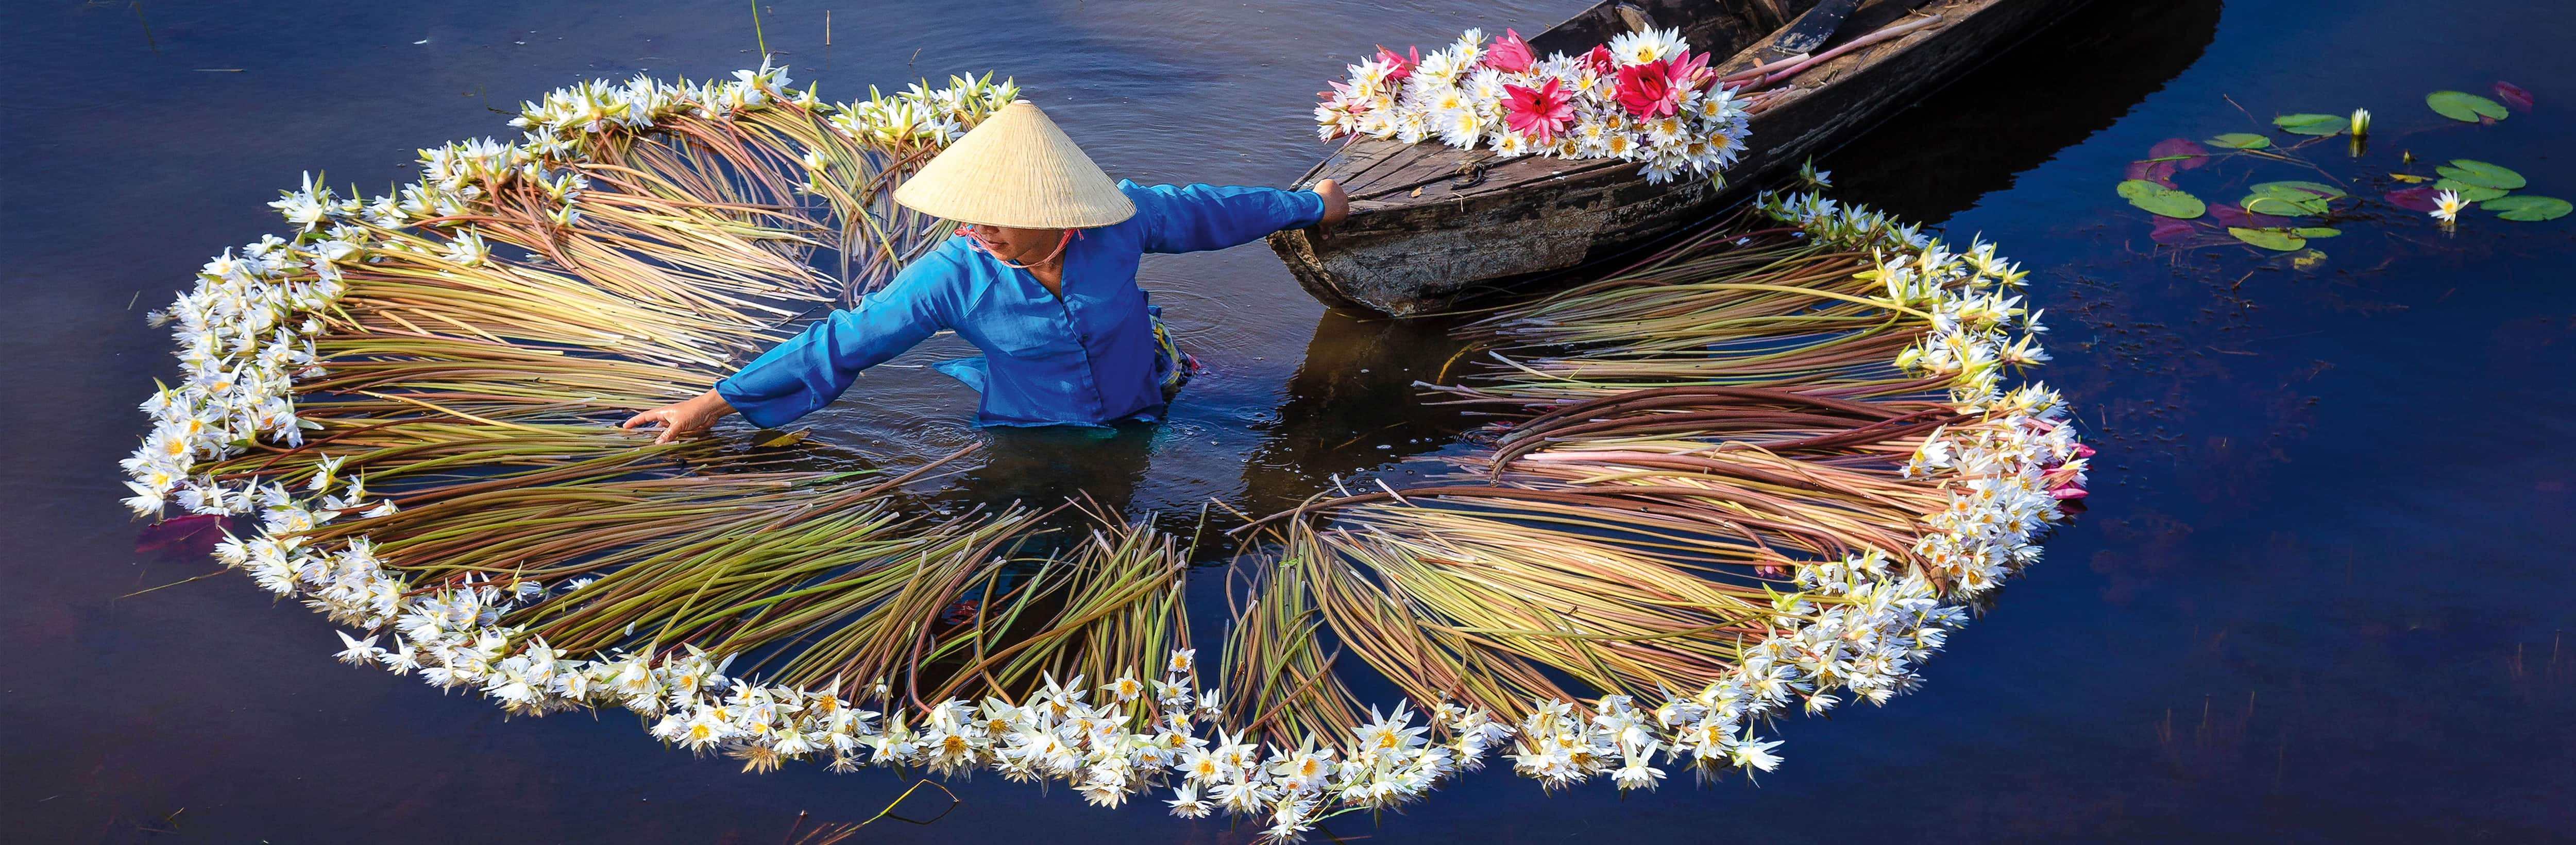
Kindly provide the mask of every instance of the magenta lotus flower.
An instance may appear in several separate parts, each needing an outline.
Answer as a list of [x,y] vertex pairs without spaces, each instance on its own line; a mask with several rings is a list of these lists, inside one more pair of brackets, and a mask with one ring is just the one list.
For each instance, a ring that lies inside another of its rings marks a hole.
[[1615,88],[1616,98],[1629,113],[1641,119],[1652,119],[1677,112],[1678,100],[1672,85],[1671,66],[1667,59],[1618,68]]
[[1506,85],[1505,121],[1511,129],[1540,143],[1551,142],[1562,133],[1573,118],[1572,93],[1560,90],[1560,80],[1551,78],[1542,86],[1536,89],[1515,85]]
[[1507,29],[1506,34],[1487,49],[1483,62],[1487,66],[1508,73],[1526,72],[1534,63],[1535,59],[1526,41],[1519,36],[1515,30]]

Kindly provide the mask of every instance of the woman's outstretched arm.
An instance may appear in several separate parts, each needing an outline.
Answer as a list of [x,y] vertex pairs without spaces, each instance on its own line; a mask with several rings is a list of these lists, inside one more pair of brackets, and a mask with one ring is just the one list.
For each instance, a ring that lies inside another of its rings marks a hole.
[[1292,191],[1261,187],[1193,185],[1126,186],[1129,197],[1135,201],[1145,234],[1144,248],[1147,252],[1172,253],[1220,249],[1260,239],[1278,230],[1337,224],[1347,215],[1347,199],[1337,183],[1326,179],[1310,191]]
[[956,267],[936,252],[906,268],[889,286],[865,297],[856,309],[836,310],[761,356],[701,396],[639,414],[625,423],[627,429],[658,423],[665,428],[657,443],[701,432],[729,413],[740,412],[753,424],[765,427],[780,426],[832,402],[854,382],[861,371],[895,357],[953,322]]

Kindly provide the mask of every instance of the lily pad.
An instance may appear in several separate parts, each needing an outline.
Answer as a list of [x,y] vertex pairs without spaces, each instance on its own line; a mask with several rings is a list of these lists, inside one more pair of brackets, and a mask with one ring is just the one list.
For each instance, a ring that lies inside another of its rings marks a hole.
[[2289,230],[2291,234],[2303,238],[2329,238],[2341,235],[2340,230],[2332,227],[2298,227]]
[[2506,197],[2483,202],[2480,207],[2485,210],[2498,212],[2498,217],[2502,219],[2527,222],[2545,221],[2564,216],[2576,207],[2565,200],[2543,196],[2523,195]]
[[2267,136],[2250,133],[2225,133],[2205,141],[2206,145],[2232,149],[2262,149],[2271,146],[2271,142]]
[[2206,207],[2202,200],[2186,192],[2158,187],[2153,192],[2134,195],[2124,194],[2132,205],[2160,216],[2178,219],[2191,219],[2199,217],[2205,213]]
[[2118,194],[2125,199],[2132,199],[2169,189],[2153,181],[2142,179],[2128,179],[2119,183],[2115,189]]
[[2328,199],[2340,198],[2348,195],[2343,190],[2329,185],[2313,182],[2292,180],[2260,183],[2252,186],[2248,189],[2258,193],[2271,193],[2284,190],[2299,191],[2320,195]]
[[2428,106],[2443,116],[2464,122],[2478,123],[2482,119],[2503,120],[2509,113],[2504,106],[2488,98],[2463,92],[2445,90],[2427,94],[2426,101]]
[[2192,240],[2199,230],[2198,226],[2188,221],[2165,217],[2156,217],[2154,225],[2149,233],[2151,240],[2159,244],[2171,246],[2181,244]]
[[2264,228],[2286,227],[2293,222],[2289,217],[2251,213],[2238,206],[2219,202],[2208,207],[2209,216],[2223,227]]
[[2268,190],[2258,190],[2242,199],[2239,204],[2248,212],[2259,214],[2290,215],[2320,215],[2327,212],[2327,199],[2314,193],[2290,188],[2276,188]]
[[2480,202],[2497,199],[2505,196],[2510,192],[2503,189],[2465,183],[2446,178],[2435,183],[2433,187],[2436,191],[2447,190],[2457,192],[2464,202]]
[[2253,229],[2237,227],[2230,227],[2227,232],[2238,240],[2261,248],[2284,252],[2296,251],[2305,248],[2305,239],[2289,232],[2271,229]]
[[2149,152],[2149,158],[2160,161],[2172,161],[2181,169],[2185,170],[2198,168],[2207,162],[2208,151],[2197,142],[2181,138],[2171,138],[2153,145]]
[[2498,165],[2475,160],[2455,159],[2446,167],[2437,167],[2437,173],[2464,183],[2509,190],[2517,190],[2527,186],[2527,180],[2518,173]]
[[2149,182],[2161,188],[2175,188],[2170,177],[2178,170],[2177,163],[2173,161],[2133,161],[2126,166],[2123,176],[2125,180],[2136,180]]
[[2275,125],[2284,131],[2296,134],[2319,136],[2330,136],[2340,134],[2349,128],[2348,118],[2334,115],[2302,113],[2278,116],[2274,121]]

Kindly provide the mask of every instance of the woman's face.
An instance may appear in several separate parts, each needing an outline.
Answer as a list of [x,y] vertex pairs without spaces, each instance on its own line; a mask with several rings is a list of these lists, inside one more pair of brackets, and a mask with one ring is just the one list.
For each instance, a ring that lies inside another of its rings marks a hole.
[[1043,260],[1056,250],[1063,237],[1063,229],[1029,229],[976,224],[971,235],[981,240],[989,250],[999,257],[1018,263],[1025,263]]

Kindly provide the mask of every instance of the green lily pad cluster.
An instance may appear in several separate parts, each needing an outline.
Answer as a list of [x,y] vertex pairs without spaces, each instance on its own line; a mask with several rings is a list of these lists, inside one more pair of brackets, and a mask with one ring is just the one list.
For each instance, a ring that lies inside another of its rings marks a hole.
[[[2238,205],[2248,213],[2278,216],[2319,216],[2328,214],[2330,202],[2349,196],[2347,192],[2333,186],[2315,182],[2291,180],[2255,184]],[[2255,228],[2230,226],[2227,232],[2241,242],[2266,249],[2287,252],[2305,249],[2307,239],[2336,237],[2341,234],[2339,229],[2323,226],[2270,227]]]
[[2250,213],[2285,216],[2322,215],[2328,211],[2328,202],[2348,196],[2345,191],[2322,183],[2300,181],[2279,181],[2262,183],[2252,186],[2249,194],[2240,201],[2239,206]]
[[[2130,204],[2157,217],[2152,237],[2160,244],[2187,245],[2222,230],[2238,242],[2291,256],[2304,269],[2326,259],[2325,253],[2309,248],[2309,241],[2343,234],[2333,223],[2338,211],[2378,202],[2419,212],[2435,208],[2439,191],[2448,191],[2505,221],[2546,221],[2570,215],[2576,208],[2564,199],[2516,193],[2528,187],[2528,179],[2508,167],[2470,159],[2454,159],[2436,168],[2433,176],[2404,172],[2387,172],[2382,179],[2415,185],[2387,191],[2384,198],[2354,196],[2337,183],[2364,184],[2335,175],[2319,176],[2327,181],[2284,180],[2255,183],[2233,204],[2207,202],[2174,184],[2178,174],[2224,160],[2261,159],[2292,164],[2327,173],[2298,152],[2318,140],[2349,133],[2355,158],[2365,154],[2361,136],[2369,132],[2367,110],[2356,109],[2350,117],[2316,113],[2283,114],[2272,119],[2274,134],[2229,131],[2197,142],[2178,137],[2157,143],[2146,158],[2130,162],[2126,176],[2115,191]],[[2514,110],[2532,108],[2531,92],[2498,80],[2495,99],[2456,91],[2435,91],[2424,99],[2433,112],[2457,121],[2488,125],[2504,119]]]
[[2464,202],[2477,202],[2481,209],[2496,213],[2500,219],[2524,222],[2546,221],[2567,215],[2572,209],[2567,200],[2537,195],[2512,195],[2512,191],[2527,187],[2527,180],[2521,174],[2499,165],[2468,159],[2454,159],[2449,164],[2437,167],[2436,172],[2441,178],[2433,184],[2435,189],[2456,192]]

